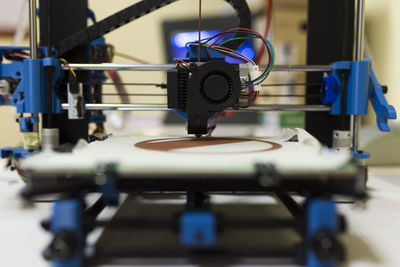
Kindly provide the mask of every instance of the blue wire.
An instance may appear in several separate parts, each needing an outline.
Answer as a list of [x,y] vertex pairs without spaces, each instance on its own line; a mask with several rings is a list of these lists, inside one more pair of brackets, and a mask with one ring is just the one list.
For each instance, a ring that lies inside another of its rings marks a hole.
[[[268,48],[270,52],[271,58],[271,62],[274,62],[275,58],[272,52],[273,48],[272,47],[271,48],[272,44],[263,38],[259,38],[260,37],[256,34],[252,32],[244,32],[242,33],[248,34],[252,36],[256,36],[258,38],[262,40],[263,42]],[[200,40],[201,44],[205,44],[216,37],[228,32],[221,32],[223,33],[219,33],[214,36],[207,38],[202,39]],[[252,84],[244,87],[244,89],[252,87],[256,85],[258,85],[265,81],[268,76],[269,76],[270,72],[270,70],[267,74],[261,81],[256,83],[257,84]],[[185,44],[185,46],[189,51],[189,49],[188,45],[198,43],[198,41],[193,41],[195,42],[189,42]],[[235,55],[236,54],[231,54],[230,56],[240,60],[244,60],[247,61],[245,59]],[[216,51],[217,52],[221,54],[223,54],[222,52]]]

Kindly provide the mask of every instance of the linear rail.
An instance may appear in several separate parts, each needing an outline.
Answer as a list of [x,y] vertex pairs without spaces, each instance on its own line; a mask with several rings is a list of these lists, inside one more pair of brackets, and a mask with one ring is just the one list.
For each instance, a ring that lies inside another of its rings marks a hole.
[[[170,110],[166,104],[85,104],[85,110],[110,110],[133,111],[166,111]],[[243,109],[236,110],[234,111],[241,112],[252,112],[275,111],[329,111],[332,109],[328,106],[322,105],[253,105],[252,107]],[[69,104],[67,103],[62,103],[62,110],[68,110]]]
[[[91,71],[89,70],[98,71],[106,71],[111,70],[118,71],[166,71],[170,69],[176,68],[176,64],[130,64],[108,63],[95,64],[77,63],[70,63],[69,67],[74,70],[80,70]],[[271,70],[274,72],[328,72],[332,70],[332,67],[329,65],[277,65]],[[265,69],[265,65],[261,65],[259,70],[263,71]],[[62,69],[68,70],[67,66],[61,65]]]

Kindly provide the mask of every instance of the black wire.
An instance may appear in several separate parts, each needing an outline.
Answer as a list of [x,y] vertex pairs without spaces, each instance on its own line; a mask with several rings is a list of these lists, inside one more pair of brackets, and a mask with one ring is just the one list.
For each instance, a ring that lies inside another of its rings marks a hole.
[[[249,35],[255,36],[262,41],[266,48],[266,50],[268,53],[269,60],[268,64],[265,69],[265,71],[260,75],[265,75],[270,67],[272,63],[272,51],[271,51],[267,41],[264,38],[261,34],[254,32],[245,31],[241,30],[236,30],[231,32],[235,32],[245,33]],[[251,84],[256,82],[259,83],[259,81],[257,81],[259,77],[254,80],[248,82],[248,84]],[[264,78],[261,82],[267,78],[265,76]],[[230,32],[232,31],[228,31]]]
[[[207,38],[207,40],[202,42],[201,45],[206,44],[212,40],[215,39],[220,36],[226,34],[230,34],[241,33],[252,34],[258,36],[254,33],[249,31],[239,30],[235,30],[231,31],[227,31],[221,32],[209,38]],[[198,42],[189,42],[195,44]],[[260,34],[262,40],[263,39],[261,35]]]
[[[218,37],[225,34],[236,33],[240,33],[255,36],[262,41],[265,46],[268,53],[270,59],[271,59],[272,55],[272,52],[271,52],[267,42],[264,40],[263,36],[258,33],[254,32],[247,31],[243,30],[235,30],[231,31],[225,31],[217,34],[212,37],[208,38],[208,39],[200,44],[201,45],[206,44],[217,37]],[[262,74],[263,76],[270,67],[273,61],[269,60],[267,67],[266,65],[266,69]],[[256,82],[257,78],[256,79],[248,82],[250,84]],[[193,44],[195,44],[194,41]],[[206,47],[204,48],[209,48],[207,47]]]
[[255,92],[253,91],[250,92],[246,94],[242,94],[241,92],[240,97],[249,97]]
[[259,95],[257,92],[253,91],[249,94],[249,97],[251,93],[253,95],[248,99],[247,100],[247,104],[245,106],[241,106],[242,108],[246,108],[250,105],[248,104],[251,103],[255,101],[255,100]]
[[213,47],[211,47],[201,46],[201,48],[205,50],[208,54],[208,50],[207,49],[213,50],[214,51],[225,56],[227,56],[235,59],[240,61],[244,63],[246,63],[244,59],[239,57],[239,56],[234,54],[230,52],[229,53],[227,52],[221,51]]

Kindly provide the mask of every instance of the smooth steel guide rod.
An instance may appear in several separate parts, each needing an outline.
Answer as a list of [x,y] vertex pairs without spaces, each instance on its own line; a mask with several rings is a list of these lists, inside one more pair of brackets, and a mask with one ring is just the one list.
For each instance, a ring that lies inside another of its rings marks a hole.
[[[105,104],[101,103],[95,104],[88,103],[86,104],[85,105],[85,109],[88,110],[111,110],[125,108],[164,108],[168,106],[164,104]],[[69,106],[69,104],[68,103],[64,103],[63,102],[62,107],[63,110],[67,110]]]
[[[166,104],[85,104],[85,110],[111,110],[134,111],[166,111],[170,110]],[[255,105],[251,108],[241,109],[236,111],[241,112],[267,111],[282,111],[286,110],[295,111],[329,111],[332,109],[328,106],[320,105]],[[69,106],[68,103],[62,103],[62,110],[67,110]]]
[[36,0],[29,0],[29,23],[30,43],[30,58],[32,59],[36,59],[37,57],[37,32],[36,13]]
[[245,110],[254,111],[254,110],[261,111],[331,111],[331,107],[330,106],[320,105],[295,105],[293,104],[289,105],[279,104],[273,105],[269,104],[271,105],[253,105],[249,108],[239,110],[242,111],[247,111]]
[[[84,64],[76,63],[71,63],[70,62],[69,67],[74,70],[101,70],[105,71],[110,70],[119,70],[142,71],[166,71],[169,69],[174,68],[177,66],[174,64],[128,64],[110,63],[92,64],[88,64],[82,63]],[[61,67],[66,70],[68,69],[68,68],[62,65]]]
[[365,18],[364,20],[365,1],[363,0],[357,0],[357,6],[356,27],[356,35],[355,60],[359,61],[363,60],[364,44],[364,26]]
[[[329,65],[275,65],[272,70],[272,72],[328,72],[332,70],[332,67]],[[260,71],[264,71],[266,66],[264,65],[260,65]]]
[[[357,4],[356,25],[356,36],[355,51],[354,60],[359,61],[363,60],[363,53],[364,31],[364,10],[365,0],[357,0]],[[352,148],[353,152],[358,152],[359,146],[359,132],[361,120],[360,116],[356,115],[353,115],[350,117],[351,121],[350,131],[352,138]]]
[[[138,71],[166,71],[170,69],[176,68],[176,64],[126,64],[112,63],[90,64],[70,63],[69,66],[71,69],[78,70],[101,70],[105,71],[110,70]],[[332,70],[332,67],[329,65],[277,65],[271,70],[274,72],[328,72]],[[265,65],[261,65],[260,68],[261,72],[265,69]],[[62,69],[66,70],[68,69],[66,66],[62,65]]]
[[[33,59],[37,59],[37,36],[36,5],[36,0],[29,0],[29,18],[30,48],[30,58]],[[33,131],[31,131],[37,133],[37,139],[39,139],[39,128],[38,124],[34,124]],[[36,113],[32,113],[32,118],[36,118],[40,115]],[[38,149],[38,147],[31,147],[31,149]]]

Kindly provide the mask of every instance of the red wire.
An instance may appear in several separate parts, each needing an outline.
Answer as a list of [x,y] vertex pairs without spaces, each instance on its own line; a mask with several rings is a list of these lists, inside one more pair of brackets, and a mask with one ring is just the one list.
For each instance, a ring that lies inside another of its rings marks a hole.
[[235,115],[237,113],[233,111],[226,111],[221,113],[216,117],[216,121],[218,121],[223,118]]
[[[238,60],[244,63],[245,63],[247,62],[242,59],[230,56],[231,55],[225,55],[227,56],[234,59]],[[209,46],[209,47],[202,46],[203,47],[201,48],[210,49],[217,52],[217,53],[221,53],[221,52]],[[237,52],[234,50],[230,50],[232,49],[223,48],[226,49],[231,52]]]
[[[266,23],[265,29],[264,33],[263,38],[266,39],[268,35],[271,23],[272,11],[272,0],[268,0]],[[265,52],[265,46],[263,45],[262,44],[261,49],[256,62],[257,65],[260,65],[262,59]],[[257,92],[257,94],[253,101],[247,105],[247,107],[255,103],[259,96],[259,92]],[[270,53],[269,56],[271,57]]]
[[[260,37],[265,39],[266,37],[261,36],[258,32],[251,29],[245,28],[233,28],[228,30],[224,33],[218,38],[217,39],[210,47],[211,47],[217,42],[227,33],[231,31],[239,30],[252,32]],[[267,71],[269,67],[269,65],[264,71],[262,75],[264,75]],[[267,0],[270,1],[271,1],[271,6],[269,5],[271,8],[272,10],[272,0]],[[257,60],[257,65],[259,65],[259,63],[258,61],[262,61],[261,60],[262,59]],[[268,49],[269,56],[271,59],[271,55],[269,50]],[[262,46],[264,49],[265,52],[265,46]],[[270,11],[269,11],[270,13],[272,12]],[[271,17],[270,15],[269,17]],[[268,27],[269,29],[269,26]]]
[[234,28],[230,29],[225,32],[215,40],[213,44],[211,44],[211,46],[215,45],[224,35],[231,31],[240,30],[244,31],[248,31],[256,34],[260,36],[261,38],[261,35],[257,32],[251,29],[245,28]]
[[70,74],[72,77],[73,73],[72,75],[72,70],[70,66],[68,65],[70,64],[65,63],[67,62],[62,61],[63,65],[69,69],[69,76]]
[[[269,31],[271,22],[272,6],[272,0],[268,0],[267,14],[266,21],[264,36],[263,37],[264,39],[267,38]],[[256,63],[258,65],[260,64],[264,54],[265,50],[265,46],[262,46],[259,53]]]
[[[243,107],[246,108],[250,106],[255,103],[258,98],[258,97],[260,93],[261,92],[256,92],[257,95],[256,96],[253,101],[249,103],[245,106]],[[254,95],[253,93],[252,96]]]
[[[230,29],[228,30],[216,39],[213,44],[206,48],[213,49],[212,46],[213,46],[226,34],[231,31],[239,30],[252,32],[253,33],[265,39],[268,34],[269,29],[270,25],[271,14],[272,6],[272,0],[268,0],[267,18],[267,22],[266,26],[265,33],[264,32],[265,37],[262,36],[257,32],[251,29],[243,28],[236,28]],[[245,97],[243,98],[248,99],[252,97],[256,94],[256,96],[253,100],[253,101],[249,103],[244,107],[248,107],[251,105],[255,103],[258,98],[259,94],[259,92],[255,92],[251,86],[250,91],[250,93],[253,92],[249,97]],[[261,59],[263,54],[265,50],[265,46],[262,46],[262,55],[260,51],[259,57],[257,60],[257,64],[260,64]],[[264,72],[264,74],[267,70],[267,67]]]
[[[226,47],[222,48],[236,55],[240,55],[240,53],[235,50],[234,50]],[[243,62],[246,62],[242,59],[237,59],[240,60]]]
[[186,67],[190,68],[190,65],[186,62],[182,60],[180,60],[180,59],[175,62],[178,63],[179,62],[185,65]]

